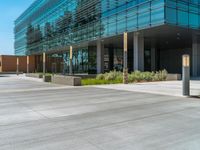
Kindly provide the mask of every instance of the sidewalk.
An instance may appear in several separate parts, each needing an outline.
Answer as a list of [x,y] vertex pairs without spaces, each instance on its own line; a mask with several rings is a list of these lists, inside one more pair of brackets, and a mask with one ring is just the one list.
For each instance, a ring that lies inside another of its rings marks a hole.
[[[130,91],[147,93],[164,95],[177,96],[182,96],[182,81],[165,81],[161,82],[157,82],[139,83],[124,85],[125,84],[110,85],[100,85],[94,87],[102,88],[119,90]],[[192,80],[191,83],[191,96],[199,96],[200,94],[200,81]]]

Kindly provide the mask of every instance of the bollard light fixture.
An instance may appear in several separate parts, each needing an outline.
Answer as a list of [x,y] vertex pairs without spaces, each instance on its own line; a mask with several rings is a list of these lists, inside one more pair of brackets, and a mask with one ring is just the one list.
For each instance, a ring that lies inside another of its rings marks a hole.
[[183,67],[189,67],[190,65],[190,56],[188,55],[183,55],[182,61]]

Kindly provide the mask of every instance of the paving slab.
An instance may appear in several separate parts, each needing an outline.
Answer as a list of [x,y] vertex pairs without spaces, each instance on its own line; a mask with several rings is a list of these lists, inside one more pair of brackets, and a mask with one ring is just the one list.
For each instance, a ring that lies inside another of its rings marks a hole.
[[[120,90],[130,91],[148,93],[157,94],[173,96],[182,96],[182,81],[164,81],[160,82],[155,82],[137,83],[124,85],[124,84],[106,85],[97,85],[93,87],[109,89]],[[200,80],[191,80],[191,96],[200,96]]]
[[[0,89],[7,88],[6,92],[0,92],[0,149],[3,150],[79,150],[200,150],[200,100],[198,99],[139,92],[131,91],[92,87],[87,87],[65,88],[62,86],[33,81],[17,77],[5,77],[0,79],[0,84],[8,81],[10,88],[0,85]],[[24,92],[24,84],[31,89]],[[34,90],[39,87],[41,90]],[[9,88],[12,89],[9,93]]]
[[17,92],[25,91],[23,92],[30,91],[37,91],[41,90],[50,89],[68,88],[72,88],[73,87],[61,85],[48,83],[43,82],[42,79],[32,78],[27,77],[23,74],[24,75],[18,75],[20,76],[9,74],[3,74],[5,75],[0,75],[0,93],[11,92]]

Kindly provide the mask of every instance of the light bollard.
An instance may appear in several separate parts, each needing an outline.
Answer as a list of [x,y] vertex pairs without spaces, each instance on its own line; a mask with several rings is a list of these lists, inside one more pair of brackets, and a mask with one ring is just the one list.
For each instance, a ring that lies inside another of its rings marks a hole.
[[127,59],[128,44],[128,35],[126,31],[124,34],[124,61],[123,76],[123,82],[124,84],[128,84],[128,68],[127,65],[128,67],[127,62],[128,57]]
[[190,56],[188,55],[183,55],[182,60],[182,72],[183,76],[182,74],[183,78],[182,76],[183,88],[183,96],[190,96]]
[[74,47],[70,46],[70,63],[69,74],[72,75],[73,73],[73,66],[72,62],[73,52],[73,48]]

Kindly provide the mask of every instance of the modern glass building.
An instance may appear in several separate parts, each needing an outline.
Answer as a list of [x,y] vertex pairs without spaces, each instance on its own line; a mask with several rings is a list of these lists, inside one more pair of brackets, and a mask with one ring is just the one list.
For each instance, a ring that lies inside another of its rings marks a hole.
[[200,45],[199,40],[200,18],[200,0],[36,0],[15,22],[15,55],[34,55],[36,59],[36,71],[42,71],[42,54],[44,51],[47,55],[47,71],[61,73],[69,73],[69,47],[73,45],[73,69],[74,73],[99,73],[115,69],[122,70],[123,66],[123,33],[128,31],[128,65],[129,71],[137,70],[146,71],[152,71],[164,69],[171,73],[181,73],[181,56],[184,54],[190,54],[192,67],[191,73],[195,76],[200,76]]

